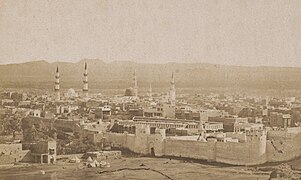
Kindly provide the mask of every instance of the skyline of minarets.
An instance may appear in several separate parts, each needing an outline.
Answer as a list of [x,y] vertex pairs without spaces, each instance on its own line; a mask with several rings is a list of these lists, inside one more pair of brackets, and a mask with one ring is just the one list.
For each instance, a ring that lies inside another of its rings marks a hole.
[[55,99],[56,101],[60,101],[60,81],[59,77],[60,79],[59,68],[57,64],[57,67],[55,77],[55,92],[56,96]]
[[170,84],[171,85],[170,90],[170,101],[171,105],[175,105],[176,96],[175,81],[174,77],[174,73],[172,71],[172,78]]
[[134,93],[135,97],[138,97],[138,92],[137,79],[137,75],[136,68],[133,75],[133,85]]
[[83,76],[84,74],[83,87],[83,93],[84,97],[88,97],[88,72],[87,63],[85,62],[84,72]]

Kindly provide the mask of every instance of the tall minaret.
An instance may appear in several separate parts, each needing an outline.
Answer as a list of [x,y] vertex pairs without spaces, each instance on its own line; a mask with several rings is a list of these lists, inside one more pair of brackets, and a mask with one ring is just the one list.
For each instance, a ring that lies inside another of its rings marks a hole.
[[85,65],[84,74],[83,73],[84,77],[83,84],[84,82],[83,87],[83,93],[84,97],[88,97],[88,73],[87,64],[85,61]]
[[56,96],[55,100],[58,101],[60,101],[60,78],[59,80],[60,77],[59,70],[58,66],[57,66],[55,78],[55,92]]
[[138,92],[137,79],[137,74],[135,69],[133,76],[133,86],[135,87],[133,87],[135,95],[135,97],[138,97]]
[[176,95],[175,82],[174,75],[172,72],[172,79],[170,83],[171,84],[170,91],[170,103],[173,105],[175,105]]

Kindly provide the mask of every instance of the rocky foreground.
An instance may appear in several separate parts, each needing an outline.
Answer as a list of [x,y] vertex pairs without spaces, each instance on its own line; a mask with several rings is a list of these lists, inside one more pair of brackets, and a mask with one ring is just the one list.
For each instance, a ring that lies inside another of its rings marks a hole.
[[0,167],[0,179],[18,180],[19,179],[25,180],[38,179],[44,180],[49,179],[178,179],[221,179],[225,180],[246,179],[277,179],[281,178],[300,179],[301,177],[298,170],[293,168],[298,167],[299,161],[292,162],[294,163],[256,167],[252,167],[216,165],[210,165],[181,160],[162,158],[125,158],[110,160],[110,167],[102,168],[99,167],[89,168],[85,165],[83,161],[79,163],[71,163],[67,160],[60,160],[57,164],[53,165],[43,164],[44,165],[34,164],[20,164]]

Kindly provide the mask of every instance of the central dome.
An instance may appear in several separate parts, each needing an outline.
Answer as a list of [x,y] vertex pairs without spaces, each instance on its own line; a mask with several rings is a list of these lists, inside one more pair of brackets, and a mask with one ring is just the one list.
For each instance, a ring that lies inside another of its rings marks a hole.
[[133,88],[131,86],[129,89],[128,87],[125,91],[125,96],[135,96],[135,92]]

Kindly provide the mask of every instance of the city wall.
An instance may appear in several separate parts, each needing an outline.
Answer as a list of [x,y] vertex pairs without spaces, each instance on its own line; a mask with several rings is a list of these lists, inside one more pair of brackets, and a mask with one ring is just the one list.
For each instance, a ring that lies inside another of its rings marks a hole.
[[205,142],[186,140],[165,139],[164,144],[164,155],[169,156],[183,157],[199,159],[207,160],[211,161],[215,161],[215,157],[216,147],[215,148],[216,143],[214,142]]
[[267,162],[277,162],[290,160],[301,156],[301,131],[280,131],[268,131],[267,135],[255,136],[247,136],[247,142],[238,143],[232,142],[205,142],[190,140],[167,138],[164,137],[159,134],[142,134],[136,135],[124,133],[125,134],[111,133],[107,133],[107,141],[112,143],[113,145],[127,148],[134,152],[142,154],[150,154],[153,152],[157,156],[170,156],[191,158],[237,165],[252,165],[261,164]]
[[299,132],[294,132],[279,130],[277,131],[268,131],[267,150],[267,161],[272,162],[281,161],[285,161],[293,159],[301,156],[301,133]]
[[135,135],[126,133],[122,134],[116,133],[109,133],[106,137],[106,141],[111,142],[112,146],[119,147],[124,147],[136,153],[145,154],[150,154],[151,152],[151,148],[155,149],[155,154],[159,156],[165,155],[163,153],[163,140],[160,134],[149,135],[145,134],[137,136]]
[[151,134],[153,135],[142,134],[138,136],[131,134],[123,133],[125,134],[112,133],[107,134],[107,141],[112,142],[112,146],[124,147],[136,153],[145,154],[151,154],[152,150],[156,156],[170,156],[191,158],[224,163],[236,165],[253,165],[265,163],[267,161],[266,156],[266,140],[265,136],[256,138],[247,143],[221,142],[204,142],[189,140],[183,140],[167,138],[163,138],[160,134]]
[[253,165],[260,164],[266,162],[266,151],[265,153],[266,148],[265,146],[266,142],[264,138],[257,140],[259,141],[253,140],[247,143],[222,142],[205,142],[182,140],[174,140],[166,139],[164,142],[164,155],[170,156],[183,157],[206,160],[236,165]]
[[242,143],[226,142],[228,143],[220,142],[216,142],[216,144],[215,161],[218,162],[236,165],[252,165],[261,164],[266,162],[266,141],[264,137],[258,137],[258,140],[252,140],[248,142]]

